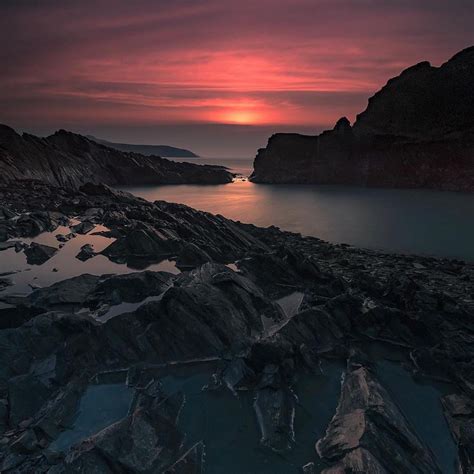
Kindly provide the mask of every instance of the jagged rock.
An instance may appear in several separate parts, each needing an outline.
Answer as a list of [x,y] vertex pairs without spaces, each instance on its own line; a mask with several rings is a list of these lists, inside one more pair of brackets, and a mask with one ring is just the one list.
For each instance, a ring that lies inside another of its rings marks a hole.
[[[321,377],[328,359],[349,358],[346,382],[362,370],[368,374],[360,384],[351,383],[330,428],[325,449],[332,465],[328,472],[342,472],[349,469],[370,472],[412,472],[415,461],[419,472],[436,472],[421,441],[415,441],[410,427],[371,372],[373,340],[385,350],[387,340],[405,348],[410,368],[419,373],[432,373],[452,382],[459,392],[443,400],[448,421],[459,444],[460,461],[466,473],[471,469],[470,403],[474,380],[472,369],[474,338],[471,332],[473,307],[472,298],[473,265],[414,256],[409,257],[352,248],[269,228],[263,229],[162,201],[151,203],[101,185],[87,185],[79,193],[30,181],[0,187],[0,206],[20,212],[40,210],[54,222],[64,224],[65,216],[94,220],[108,227],[105,236],[119,239],[116,256],[120,260],[121,246],[132,231],[144,231],[152,241],[152,252],[170,243],[170,257],[176,257],[187,241],[202,250],[213,260],[176,276],[165,273],[139,272],[127,275],[82,276],[39,289],[26,297],[5,293],[0,300],[13,306],[0,308],[0,399],[12,404],[12,419],[7,405],[8,434],[0,438],[0,463],[20,472],[120,471],[117,460],[122,454],[129,471],[137,469],[133,460],[142,447],[121,431],[107,440],[97,433],[90,442],[76,447],[67,464],[45,446],[72,423],[80,397],[94,375],[105,384],[127,377],[127,384],[137,392],[130,412],[153,413],[165,390],[156,373],[173,373],[178,363],[186,361],[186,371],[193,371],[191,361],[204,360],[220,384],[211,388],[229,387],[241,397],[240,389],[254,390],[267,444],[278,451],[292,445],[292,408],[301,409],[290,393],[296,391],[306,368]],[[199,469],[199,449],[184,452],[182,446],[163,469]],[[38,441],[33,452],[15,453],[11,444],[19,435],[17,430],[34,430]],[[130,302],[129,310],[108,320],[94,319],[105,306]],[[303,304],[282,311],[280,298],[293,294],[304,294]],[[2,234],[15,239],[23,230],[10,221],[0,219]],[[238,260],[239,273],[223,265]],[[149,422],[140,417],[136,427],[149,427]],[[116,453],[112,439],[119,440],[120,454]],[[347,133],[347,126],[341,122],[338,133]],[[339,433],[346,441],[331,444]],[[267,331],[266,321],[272,321],[272,331]],[[386,466],[393,457],[395,465]]]
[[139,407],[130,415],[73,448],[67,455],[62,466],[54,472],[117,472],[123,469],[136,473],[161,472],[166,468],[174,464],[180,458],[183,439],[176,426],[177,420],[183,401],[182,395],[178,394],[172,398],[166,399],[155,406],[147,408]]
[[[372,467],[378,472],[409,472],[435,473],[440,471],[429,449],[422,444],[405,418],[386,391],[367,368],[361,367],[349,370],[345,373],[337,412],[327,429],[325,436],[317,442],[316,449],[322,458],[333,461],[340,461],[343,468],[361,465],[363,471]],[[355,455],[353,450],[359,450]]]
[[96,287],[100,281],[100,277],[94,275],[84,274],[82,275],[58,282],[49,287],[38,289],[26,298],[25,303],[29,306],[33,306],[37,308],[42,308],[46,310],[59,309],[66,309],[71,307],[78,308],[83,306],[88,296]]
[[142,261],[146,263],[161,261],[172,255],[176,247],[176,242],[169,239],[161,233],[147,225],[143,225],[142,228],[135,229],[129,232],[123,237],[118,239],[101,252],[113,261],[122,261],[133,262]]
[[58,234],[55,236],[58,241],[64,243],[70,240],[75,237],[76,237],[76,234],[72,233],[67,233],[69,234]]
[[143,271],[143,272],[112,276],[101,281],[97,285],[88,295],[87,300],[87,305],[91,307],[97,307],[102,304],[118,304],[122,302],[128,302],[133,303],[141,301],[151,296],[158,296],[171,286],[174,277],[171,273],[161,272]]
[[442,401],[446,417],[452,434],[458,443],[459,448],[460,470],[461,474],[473,472],[474,466],[474,403],[472,399],[464,395],[454,394],[450,394],[443,397]]
[[33,242],[28,248],[26,248],[24,252],[27,258],[27,263],[33,265],[40,265],[44,263],[57,253],[58,249],[57,248]]
[[366,110],[359,115],[352,128],[346,118],[340,119],[332,130],[313,136],[283,133],[273,135],[265,148],[258,150],[251,180],[260,183],[303,183],[371,186],[380,187],[427,188],[474,191],[474,164],[472,158],[474,147],[474,113],[472,83],[474,79],[474,46],[463,50],[437,69],[425,61],[406,70],[391,80],[370,99]]
[[217,184],[230,183],[234,176],[224,167],[175,162],[155,156],[146,156],[135,153],[122,152],[97,143],[83,136],[62,130],[46,138],[41,138],[27,134],[19,135],[7,125],[0,125],[0,181],[5,183],[20,179],[24,180],[29,179],[40,180],[49,184],[77,189],[83,184],[89,182],[115,185],[162,184]]
[[393,470],[388,470],[368,451],[362,448],[358,448],[347,453],[341,461],[334,466],[323,470],[321,474],[335,474],[358,473],[383,474],[389,474]]
[[87,221],[83,221],[71,227],[72,232],[76,234],[87,234],[94,229],[95,226],[93,222]]
[[17,235],[25,237],[34,237],[45,231],[53,231],[58,225],[51,219],[51,215],[47,212],[41,211],[36,211],[28,214],[22,214],[16,222],[16,229]]
[[76,256],[76,258],[82,261],[86,261],[91,258],[93,258],[96,254],[92,245],[88,244],[84,244],[86,245],[82,246],[80,251]]
[[270,386],[258,390],[254,404],[254,407],[261,433],[261,443],[264,445],[277,452],[283,452],[291,449],[295,441],[293,421],[294,423],[296,400],[294,395],[288,387],[276,388]]
[[236,389],[243,383],[247,380],[251,380],[255,378],[255,374],[253,370],[248,366],[244,359],[240,358],[235,358],[226,366],[222,373],[221,378],[223,382],[232,393],[236,394]]
[[196,245],[192,243],[185,242],[182,246],[179,252],[176,262],[177,267],[182,270],[195,268],[208,262],[212,262],[212,258],[205,252]]
[[474,419],[471,419],[466,422],[462,424],[460,429],[459,446],[460,473],[465,474],[472,473],[474,469]]

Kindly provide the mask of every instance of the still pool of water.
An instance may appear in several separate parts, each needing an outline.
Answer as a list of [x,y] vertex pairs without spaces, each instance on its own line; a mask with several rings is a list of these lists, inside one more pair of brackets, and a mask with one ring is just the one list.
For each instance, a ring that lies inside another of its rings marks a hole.
[[90,385],[80,400],[76,418],[72,426],[68,429],[62,432],[58,438],[51,444],[50,448],[54,451],[67,451],[70,447],[109,426],[126,416],[132,401],[133,392],[125,383],[114,384]]
[[[22,252],[16,253],[14,247],[0,252],[0,273],[12,274],[7,275],[13,285],[5,288],[0,294],[4,295],[9,293],[22,294],[27,294],[37,287],[45,287],[66,279],[87,273],[95,275],[132,273],[138,270],[125,265],[113,262],[103,255],[97,255],[86,261],[77,260],[76,256],[84,244],[92,244],[96,252],[100,252],[112,243],[115,239],[93,234],[106,230],[104,226],[97,225],[89,234],[78,235],[67,242],[59,250],[59,243],[55,236],[59,234],[66,234],[70,232],[69,227],[60,226],[52,232],[45,232],[33,238],[25,238],[15,239],[29,244],[33,242],[58,248],[58,252],[51,258],[41,265],[32,265],[27,262],[26,255]],[[159,263],[150,265],[145,269],[153,271],[164,271],[176,274],[179,273],[174,261],[165,260]]]
[[303,375],[294,387],[298,400],[294,422],[295,432],[295,446],[291,451],[278,454],[262,446],[259,441],[261,435],[253,405],[255,393],[251,392],[239,392],[238,398],[229,391],[202,391],[202,387],[208,383],[210,374],[205,372],[190,374],[169,374],[161,379],[165,393],[183,392],[187,400],[179,418],[179,427],[186,436],[186,443],[189,448],[198,441],[204,441],[206,451],[205,464],[207,474],[217,474],[222,472],[249,474],[259,473],[266,474],[284,474],[299,473],[302,466],[308,462],[314,461],[318,472],[326,465],[318,457],[314,447],[317,440],[323,434],[336,409],[340,392],[342,366],[334,362],[327,362],[322,365],[324,372],[320,375]]
[[414,428],[417,435],[432,451],[443,473],[456,473],[457,448],[443,413],[441,397],[449,392],[448,387],[440,384],[426,381],[415,381],[411,374],[399,364],[384,360],[377,364],[379,380],[389,392],[410,423]]
[[225,185],[177,185],[146,187],[123,187],[122,189],[151,201],[162,200],[186,204],[197,209],[219,214],[231,219],[262,226],[276,225],[282,229],[317,237],[331,242],[346,243],[356,246],[398,252],[457,258],[474,261],[474,194],[421,190],[393,189],[375,189],[335,186],[297,185],[268,185],[256,184],[238,178],[234,183]]

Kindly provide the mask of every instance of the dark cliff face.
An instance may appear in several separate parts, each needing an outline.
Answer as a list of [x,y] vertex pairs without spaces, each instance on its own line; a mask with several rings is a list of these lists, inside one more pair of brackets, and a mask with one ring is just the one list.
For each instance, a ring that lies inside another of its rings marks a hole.
[[220,167],[175,162],[155,156],[145,156],[135,153],[122,152],[97,143],[77,134],[61,130],[46,138],[41,138],[27,134],[20,135],[8,126],[0,125],[0,182],[7,182],[19,179],[35,179],[54,185],[76,188],[87,182],[102,183],[112,185],[169,184],[209,184],[228,183],[232,181],[232,174]]
[[461,190],[474,191],[474,70],[474,46],[459,53],[441,67],[436,68],[425,62],[409,68],[393,79],[370,99],[366,110],[359,115],[352,128],[346,118],[339,120],[333,130],[324,132],[318,136],[306,136],[295,134],[277,134],[271,137],[266,148],[259,150],[254,163],[254,171],[251,178],[253,182],[270,183],[348,184],[379,187],[418,187],[451,190]]

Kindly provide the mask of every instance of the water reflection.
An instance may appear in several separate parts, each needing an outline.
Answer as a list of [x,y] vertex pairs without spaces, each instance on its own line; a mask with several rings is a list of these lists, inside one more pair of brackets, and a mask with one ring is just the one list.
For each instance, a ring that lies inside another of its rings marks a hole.
[[[98,225],[89,234],[83,235],[79,234],[64,244],[55,255],[41,265],[28,265],[24,252],[16,253],[14,247],[0,252],[1,273],[13,273],[7,276],[14,284],[2,290],[2,295],[9,293],[21,294],[30,292],[37,287],[44,287],[63,280],[87,273],[95,275],[112,274],[122,274],[136,271],[137,270],[124,264],[115,263],[102,255],[97,255],[85,261],[80,261],[76,257],[83,245],[91,244],[96,252],[100,252],[116,239],[93,234],[106,231],[106,227]],[[52,232],[45,232],[33,238],[20,238],[22,242],[29,243],[34,242],[58,248],[60,243],[55,236],[59,234],[68,234],[70,231],[69,227],[60,226]],[[146,270],[159,271],[167,271],[175,274],[179,273],[174,261],[165,260],[159,263],[148,266]]]
[[283,229],[317,237],[330,241],[351,244],[357,246],[420,254],[462,258],[468,260],[474,260],[474,194],[421,190],[375,189],[335,186],[291,185],[259,185],[239,178],[233,184],[210,186],[188,185],[149,187],[133,187],[121,188],[151,201],[160,200],[182,203],[201,210],[223,215],[231,219],[263,226],[275,225]]

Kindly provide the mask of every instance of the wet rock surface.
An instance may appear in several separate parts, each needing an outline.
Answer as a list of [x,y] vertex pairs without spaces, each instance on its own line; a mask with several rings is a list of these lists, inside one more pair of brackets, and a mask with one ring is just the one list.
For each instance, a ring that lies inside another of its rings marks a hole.
[[[119,269],[135,263],[134,270],[124,274],[79,274],[19,295],[0,287],[0,472],[232,472],[227,458],[237,459],[238,473],[258,464],[258,472],[341,472],[456,472],[456,465],[439,468],[439,453],[433,451],[427,430],[418,430],[419,423],[394,394],[381,362],[388,359],[427,385],[441,381],[447,388],[435,409],[446,416],[446,431],[456,445],[459,471],[471,473],[473,462],[473,361],[474,267],[466,262],[384,253],[337,245],[272,228],[264,229],[161,201],[151,203],[103,185],[89,184],[77,191],[35,183],[0,186],[1,227],[6,242],[29,238],[29,247],[48,231],[55,242],[58,228],[92,221],[94,226],[56,249],[56,260],[78,239],[94,238],[95,225],[107,243],[84,264],[113,260]],[[79,438],[77,413],[91,384],[118,384],[133,393],[128,411],[109,424],[98,424]],[[240,447],[232,456],[220,456],[212,448],[229,433],[226,442]],[[181,274],[146,269],[169,258],[179,263]],[[328,372],[327,363],[344,364],[345,370]],[[74,440],[70,446],[58,449],[68,432]],[[200,420],[204,415],[214,423],[211,433]],[[426,404],[421,390],[412,403]],[[17,255],[13,246],[0,253],[0,261],[7,252]],[[185,366],[186,377],[175,375]],[[15,274],[2,276],[14,282]],[[320,414],[334,407],[327,417]]]
[[440,472],[428,448],[422,444],[388,393],[378,382],[370,370],[363,366],[356,366],[353,370],[349,369],[344,376],[339,404],[335,415],[330,424],[324,437],[318,441],[316,448],[321,457],[330,460],[340,460],[339,465],[345,469],[356,469],[362,472],[422,472],[429,473]]

